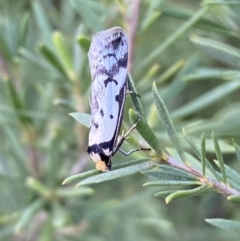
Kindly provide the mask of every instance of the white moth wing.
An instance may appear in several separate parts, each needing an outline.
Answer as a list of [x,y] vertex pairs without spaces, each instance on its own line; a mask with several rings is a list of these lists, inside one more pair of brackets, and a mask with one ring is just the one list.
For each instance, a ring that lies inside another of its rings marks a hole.
[[96,162],[106,162],[107,167],[102,167],[99,169],[106,169],[110,166],[111,162],[109,158],[112,154],[122,120],[123,109],[124,105],[127,85],[126,81],[127,79],[127,70],[128,48],[127,37],[125,32],[121,27],[116,27],[105,31],[103,31],[93,36],[92,42],[88,54],[92,81],[91,104],[91,127],[89,135],[89,144],[88,151],[92,159]]
[[[88,54],[92,79],[91,109],[91,129],[89,135],[89,145],[98,144],[109,141],[114,137],[115,132],[118,127],[118,120],[120,116],[123,103],[120,103],[115,99],[120,93],[121,89],[124,87],[124,97],[122,102],[125,100],[127,70],[127,59],[128,49],[127,38],[124,30],[119,27],[114,28],[101,32],[93,36],[92,43]],[[119,38],[121,42],[118,46],[115,44],[119,44]],[[117,43],[113,42],[117,40]]]
[[[126,78],[127,70],[121,69],[118,74],[114,76],[114,79],[119,80],[123,79],[123,81],[119,81],[117,86],[115,82],[109,82],[103,92],[100,95],[98,90],[102,88],[101,84],[102,76],[96,79],[95,80],[92,86],[91,109],[92,109],[91,118],[91,129],[89,135],[89,145],[100,144],[106,142],[111,141],[115,134],[118,127],[118,122],[121,117],[123,109],[122,106],[125,99],[126,87]],[[120,92],[124,95],[122,100],[123,101],[119,103],[116,99],[118,95],[119,97]],[[124,92],[122,91],[120,90],[124,88]]]

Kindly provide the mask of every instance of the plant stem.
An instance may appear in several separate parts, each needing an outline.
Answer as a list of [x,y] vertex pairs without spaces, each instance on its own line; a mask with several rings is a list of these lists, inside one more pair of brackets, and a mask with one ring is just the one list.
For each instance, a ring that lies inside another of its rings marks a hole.
[[141,1],[142,0],[134,0],[132,3],[132,7],[131,16],[125,16],[127,17],[128,29],[129,50],[128,61],[128,70],[131,71],[134,55],[135,38],[136,34],[137,24],[138,26],[139,9]]
[[167,161],[166,161],[168,165],[178,168],[194,175],[199,178],[200,181],[204,184],[209,184],[213,186],[221,193],[225,196],[232,196],[230,195],[236,196],[240,196],[240,192],[230,187],[229,186],[214,179],[206,176],[204,176],[198,171],[177,161],[173,158],[169,156]]

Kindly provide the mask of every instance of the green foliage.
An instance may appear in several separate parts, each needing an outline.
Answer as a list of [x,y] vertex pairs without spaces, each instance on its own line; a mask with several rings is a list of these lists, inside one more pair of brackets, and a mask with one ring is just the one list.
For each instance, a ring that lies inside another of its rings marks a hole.
[[[161,157],[162,155],[162,150],[158,142],[157,138],[154,133],[151,129],[148,124],[143,117],[139,114],[130,109],[129,112],[130,119],[133,125],[136,123],[138,123],[136,127],[136,129],[146,141],[155,152]],[[139,124],[138,122],[139,120]]]
[[[0,240],[151,240],[179,240],[179,232],[182,240],[238,240],[240,191],[240,131],[239,66],[240,50],[239,42],[240,6],[238,1],[206,0],[201,2],[187,1],[142,1],[138,9],[138,1],[126,1],[60,0],[8,1],[0,0],[0,141]],[[136,93],[127,97],[122,128],[125,132],[136,122],[140,121],[123,145],[123,149],[129,150],[141,147],[146,148],[127,157],[117,153],[113,158],[113,171],[102,173],[95,169],[86,152],[88,131],[90,124],[89,96],[91,83],[87,57],[91,36],[98,31],[117,25],[124,27],[129,32],[129,43],[131,51],[128,84],[129,90]],[[203,219],[210,225],[204,226]],[[70,183],[78,183],[76,187]]]
[[206,223],[207,222],[213,225],[214,226],[218,227],[222,229],[227,230],[239,232],[240,230],[240,223],[235,221],[226,220],[222,219],[206,219]]

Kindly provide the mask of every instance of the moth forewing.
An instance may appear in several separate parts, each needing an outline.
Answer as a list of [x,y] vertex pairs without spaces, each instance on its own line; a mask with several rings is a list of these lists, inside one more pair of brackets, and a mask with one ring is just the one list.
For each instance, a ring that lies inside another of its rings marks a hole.
[[[123,118],[124,109],[126,96],[127,90],[127,80],[125,83],[125,88],[123,88],[123,93],[121,93],[122,97],[121,101],[120,99],[119,102],[119,107],[120,107],[119,111],[119,115],[117,120],[117,124],[115,134],[114,144],[114,148],[116,148],[116,144],[118,139],[118,135],[120,130]],[[117,150],[113,150],[113,155],[116,151]]]
[[119,131],[122,121],[125,100],[127,87],[127,74],[128,52],[128,45],[126,32],[121,27],[116,27],[100,32],[94,36],[88,53],[92,81],[91,100],[91,118],[89,138],[89,145],[87,150],[91,158],[96,164],[96,168],[102,171],[107,171],[111,169],[111,156],[116,152],[115,148]]

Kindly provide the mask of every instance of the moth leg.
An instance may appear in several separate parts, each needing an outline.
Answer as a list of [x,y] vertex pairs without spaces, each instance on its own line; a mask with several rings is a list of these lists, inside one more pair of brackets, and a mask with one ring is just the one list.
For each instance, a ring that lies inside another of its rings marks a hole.
[[140,147],[135,149],[128,151],[130,152],[126,152],[119,148],[118,150],[123,154],[126,156],[127,156],[133,153],[134,152],[142,150],[147,150],[148,151],[152,149],[150,148],[142,148]]
[[137,93],[128,89],[127,90],[126,95],[129,94],[134,94],[138,97],[141,98],[141,96]]
[[113,155],[117,152],[127,137],[136,127],[139,123],[140,122],[140,118],[138,121],[138,122],[135,123],[122,137],[121,135],[121,138],[116,145],[116,146],[113,152]]

